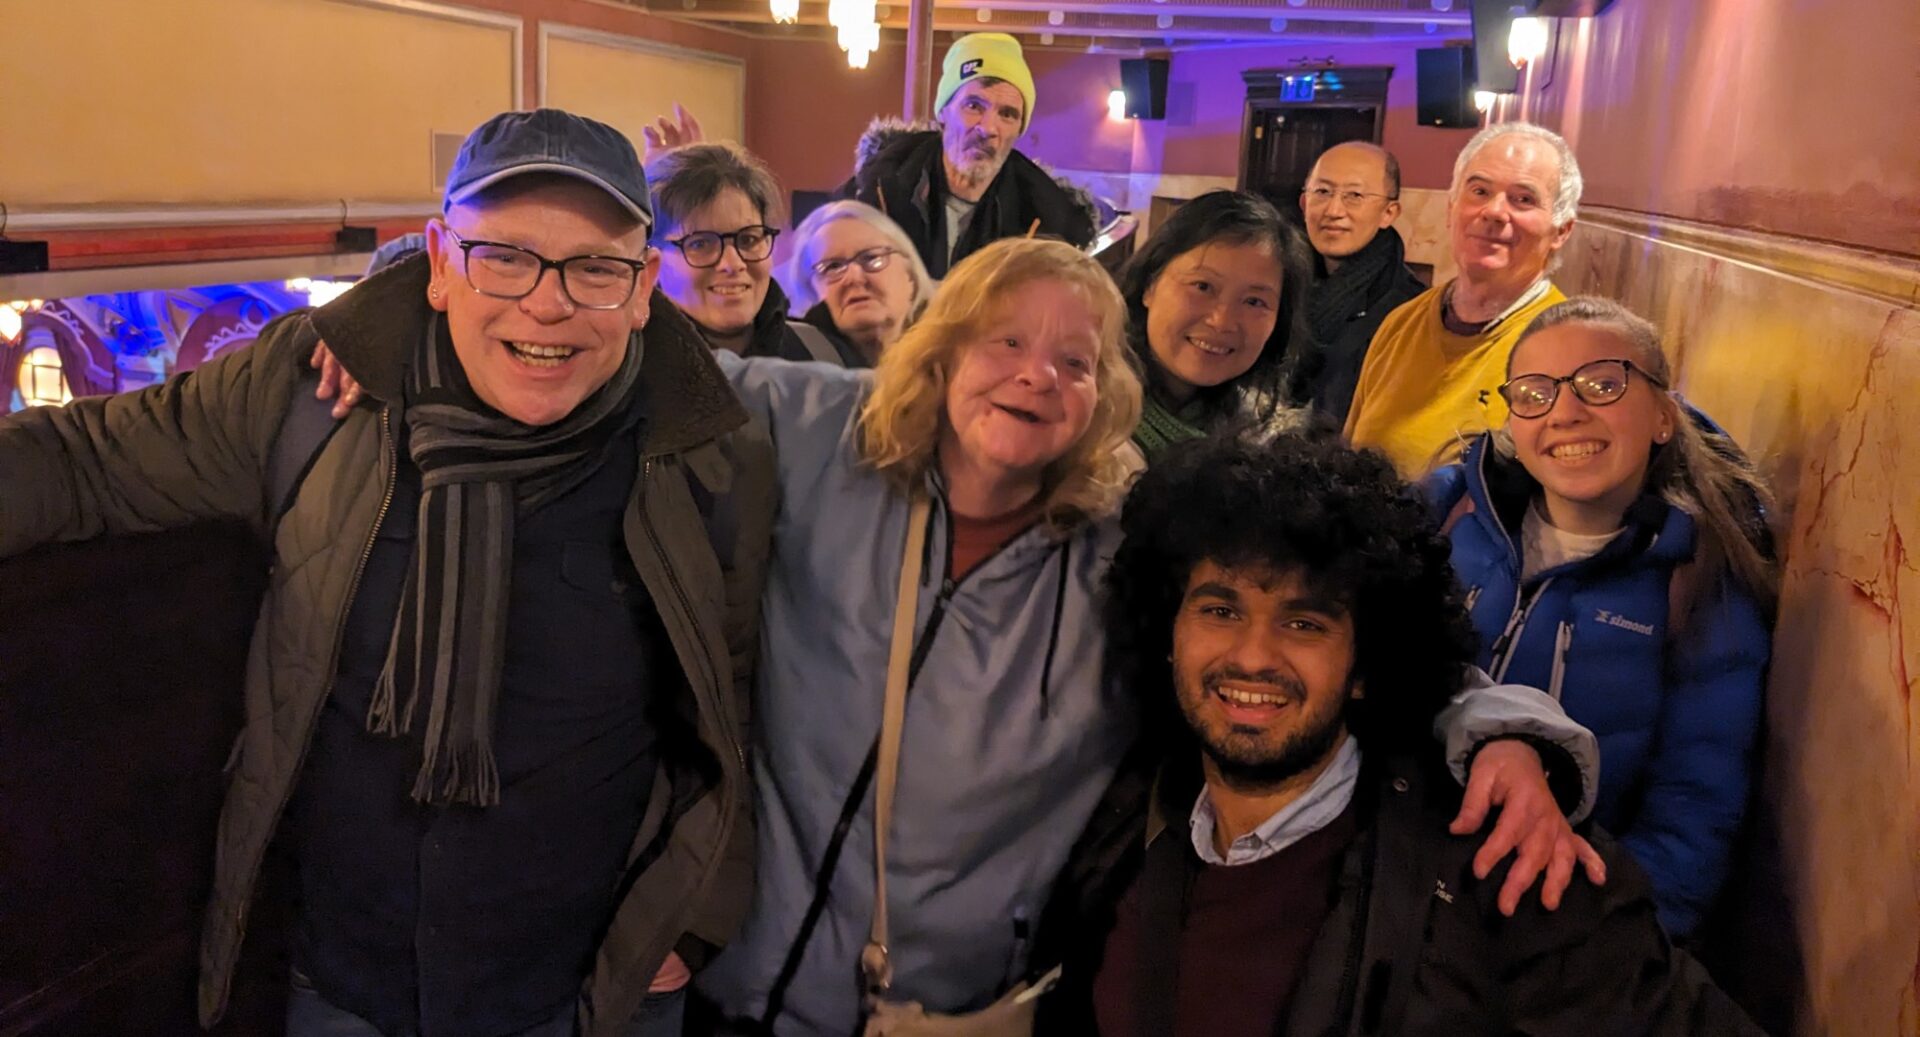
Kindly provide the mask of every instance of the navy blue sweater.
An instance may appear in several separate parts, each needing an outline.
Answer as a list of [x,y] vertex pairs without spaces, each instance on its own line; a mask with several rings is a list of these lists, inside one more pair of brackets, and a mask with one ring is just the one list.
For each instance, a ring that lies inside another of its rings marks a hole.
[[495,734],[502,802],[490,808],[421,806],[408,796],[420,762],[419,717],[410,736],[384,739],[365,730],[369,699],[384,660],[414,537],[420,478],[402,452],[394,499],[378,534],[349,613],[334,689],[322,713],[289,818],[300,874],[294,961],[324,998],[394,1035],[481,1037],[518,1032],[567,1010],[577,995],[614,908],[660,759],[659,706],[684,686],[663,628],[623,546],[622,523],[638,468],[635,437],[617,437],[600,469],[580,486],[516,522],[511,576],[506,657]]

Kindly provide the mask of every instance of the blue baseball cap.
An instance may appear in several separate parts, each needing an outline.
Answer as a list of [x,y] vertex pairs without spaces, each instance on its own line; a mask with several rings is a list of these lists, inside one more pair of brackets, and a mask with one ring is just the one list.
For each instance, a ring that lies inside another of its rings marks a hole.
[[545,108],[527,112],[506,112],[493,117],[474,130],[463,143],[448,178],[442,209],[465,201],[491,185],[523,174],[544,172],[571,176],[603,189],[649,229],[654,223],[645,175],[633,145],[623,134],[606,124],[558,109]]

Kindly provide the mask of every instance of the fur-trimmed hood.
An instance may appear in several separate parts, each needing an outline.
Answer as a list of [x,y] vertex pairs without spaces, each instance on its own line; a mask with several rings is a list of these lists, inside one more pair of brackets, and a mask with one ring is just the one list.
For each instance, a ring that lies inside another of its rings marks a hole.
[[[854,175],[857,180],[864,167],[894,146],[909,147],[905,142],[924,134],[938,134],[942,126],[936,119],[907,120],[894,116],[879,116],[872,120],[857,142],[854,154]],[[1116,207],[1101,202],[1091,191],[1057,174],[1044,163],[1027,156],[1070,196],[1074,204],[1084,213],[1096,232],[1112,221]]]

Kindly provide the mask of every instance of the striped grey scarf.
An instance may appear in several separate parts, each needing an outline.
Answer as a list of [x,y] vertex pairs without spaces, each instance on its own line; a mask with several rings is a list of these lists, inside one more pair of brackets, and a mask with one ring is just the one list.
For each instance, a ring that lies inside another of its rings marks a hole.
[[409,454],[422,476],[417,536],[386,663],[375,687],[367,725],[372,734],[394,737],[410,731],[415,711],[424,699],[427,711],[422,764],[411,794],[419,803],[493,805],[500,799],[500,780],[493,750],[493,733],[504,660],[512,553],[516,519],[577,486],[598,468],[610,439],[633,429],[641,417],[636,391],[642,340],[633,334],[623,361],[611,380],[560,422],[538,428],[521,424],[477,402],[458,360],[442,315],[434,313],[407,375],[404,419],[409,431]]

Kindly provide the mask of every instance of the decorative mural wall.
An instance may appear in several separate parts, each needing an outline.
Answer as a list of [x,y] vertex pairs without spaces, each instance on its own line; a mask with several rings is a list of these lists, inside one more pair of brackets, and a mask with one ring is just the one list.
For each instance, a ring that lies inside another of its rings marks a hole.
[[32,404],[62,402],[61,396],[97,395],[142,388],[250,342],[273,317],[309,303],[308,295],[279,281],[163,291],[131,292],[37,301],[19,312],[19,330],[10,340],[0,327],[0,398],[7,413]]

